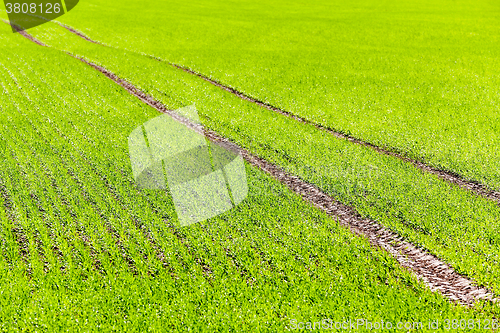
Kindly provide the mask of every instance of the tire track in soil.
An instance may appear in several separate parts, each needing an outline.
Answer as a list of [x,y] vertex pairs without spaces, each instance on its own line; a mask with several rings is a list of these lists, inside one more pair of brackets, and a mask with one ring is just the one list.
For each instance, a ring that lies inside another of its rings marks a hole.
[[367,237],[372,244],[388,251],[399,261],[402,266],[409,268],[413,271],[434,291],[439,291],[450,299],[466,305],[472,305],[475,300],[483,298],[497,301],[492,292],[486,289],[475,286],[472,281],[462,276],[436,257],[420,249],[405,241],[401,237],[374,221],[368,219],[364,219],[351,208],[337,201],[314,186],[305,182],[297,177],[291,175],[262,159],[236,146],[213,131],[205,130],[201,125],[195,124],[170,110],[166,109],[160,102],[155,100],[126,81],[121,79],[102,67],[80,58],[80,60],[97,70],[123,87],[129,92],[147,104],[179,121],[197,132],[206,136],[213,141],[226,144],[241,151],[246,161],[271,175],[287,186],[306,200],[330,215],[339,218],[339,222],[343,225],[350,228],[356,234]]
[[20,34],[31,41],[41,46],[48,46],[46,45],[40,41],[24,31],[18,26],[7,21],[3,19],[2,20],[3,22],[11,26]]
[[[440,178],[461,188],[472,192],[479,196],[481,196],[493,201],[500,205],[500,191],[491,190],[488,186],[477,181],[467,179],[455,172],[441,169],[439,169],[419,160],[404,156],[404,152],[395,151],[397,148],[384,147],[359,139],[318,123],[299,116],[252,97],[241,92],[182,65],[172,63],[150,55],[140,54],[158,61],[166,63],[172,66],[204,80],[242,99],[260,106],[305,124],[309,125],[326,132],[340,139],[346,140],[352,143],[372,149],[383,155],[391,156],[411,164],[423,171],[435,175]],[[108,47],[112,47],[91,39],[84,34],[67,25],[57,22],[58,24],[74,34],[92,43]],[[25,38],[34,39],[31,36]],[[38,40],[37,44],[42,43]]]
[[339,218],[339,222],[343,225],[350,228],[356,234],[367,237],[372,244],[388,251],[399,261],[402,266],[409,268],[413,271],[434,291],[439,291],[450,299],[466,305],[472,305],[475,300],[482,298],[496,300],[492,292],[486,289],[475,286],[472,281],[462,276],[436,257],[420,249],[405,241],[396,234],[372,220],[364,219],[351,208],[337,201],[314,186],[305,182],[297,177],[291,175],[262,159],[238,147],[212,131],[204,129],[201,125],[195,124],[167,109],[159,102],[102,67],[89,62],[84,59],[80,59],[120,85],[132,94],[159,111],[165,113],[201,134],[205,134],[210,140],[231,146],[241,151],[246,161],[266,172],[283,183],[306,200],[330,215]]
[[488,289],[476,286],[473,280],[459,274],[447,264],[435,256],[422,249],[418,248],[406,241],[400,236],[373,220],[361,217],[353,208],[339,202],[316,187],[288,173],[263,159],[258,157],[243,149],[209,129],[205,129],[202,125],[196,124],[168,109],[160,102],[101,66],[92,63],[84,59],[78,58],[122,87],[128,92],[160,112],[168,115],[198,133],[203,134],[210,140],[239,151],[247,162],[265,172],[282,183],[305,200],[338,220],[339,224],[348,228],[357,235],[366,238],[374,247],[383,249],[393,255],[400,265],[409,269],[433,291],[438,291],[451,301],[472,307],[475,301],[482,299],[498,302],[498,298]]
[[[337,138],[345,140],[361,146],[370,148],[383,155],[391,156],[412,164],[417,168],[425,172],[435,175],[444,180],[476,194],[476,195],[484,197],[493,201],[500,205],[500,191],[496,191],[492,190],[487,186],[476,181],[466,179],[454,172],[439,169],[431,166],[421,161],[404,156],[403,154],[374,144],[345,134],[310,120],[296,115],[267,103],[263,102],[222,84],[204,75],[194,71],[186,67],[177,64],[169,63],[171,65],[186,72],[196,76],[240,98],[295,120],[301,123],[313,126],[318,129],[326,132]],[[159,61],[166,62],[160,59],[153,58]]]

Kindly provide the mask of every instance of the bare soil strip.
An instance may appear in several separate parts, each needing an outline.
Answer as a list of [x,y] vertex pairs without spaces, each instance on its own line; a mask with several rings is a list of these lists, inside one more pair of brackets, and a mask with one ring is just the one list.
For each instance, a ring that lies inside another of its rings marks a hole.
[[46,274],[50,269],[50,264],[47,260],[46,254],[45,253],[43,241],[41,240],[41,236],[39,231],[35,228],[33,232],[33,237],[36,249],[41,260],[43,264],[43,269]]
[[[167,264],[164,259],[165,257],[163,250],[159,247],[154,238],[149,231],[146,231],[145,226],[140,221],[138,217],[134,216],[133,215],[132,220],[136,228],[140,230],[156,251],[157,258],[162,262],[164,268],[168,269],[172,276],[176,277],[172,267]],[[103,182],[109,192],[124,211],[128,211],[128,208],[123,203],[121,196],[116,191],[105,175],[101,173],[91,161],[79,150],[77,151],[86,162],[92,170]],[[131,268],[134,275],[138,274],[133,258],[128,253],[120,240],[119,234],[117,232],[107,221],[105,225],[108,232],[114,236],[121,251],[124,259]],[[70,143],[72,143],[70,139],[57,129],[56,130],[59,135]],[[147,273],[151,275],[154,273],[150,271]],[[102,214],[101,216],[105,221],[105,218]]]
[[[64,260],[64,256],[57,244],[57,237],[55,236],[53,227],[48,216],[47,211],[44,207],[39,197],[33,192],[31,192],[30,195],[38,210],[39,215],[44,222],[48,232],[49,237],[52,241],[51,249],[53,253],[58,260],[61,266],[59,267],[63,273],[65,271],[66,263]],[[40,234],[38,230],[35,229],[34,237],[40,257],[44,260],[44,269],[46,273],[49,269],[49,264],[46,259],[45,255],[45,251],[43,249],[43,243],[40,238]]]
[[251,275],[244,267],[239,261],[237,257],[231,252],[231,250],[226,247],[224,249],[226,257],[228,258],[230,262],[235,268],[239,273],[242,278],[244,278],[248,286],[252,286],[256,281],[256,278]]
[[307,201],[338,220],[340,224],[348,228],[357,235],[366,237],[374,247],[382,248],[393,255],[402,266],[408,268],[432,290],[440,292],[452,301],[468,306],[472,306],[476,300],[485,299],[498,302],[498,298],[489,290],[476,286],[473,281],[461,275],[440,259],[424,250],[420,249],[409,243],[395,233],[375,221],[362,217],[352,208],[339,202],[316,187],[284,171],[278,167],[264,160],[237,146],[213,131],[206,129],[201,125],[196,124],[168,109],[158,101],[143,92],[130,83],[120,78],[115,74],[100,66],[79,58],[83,62],[99,71],[142,101],[160,112],[168,115],[215,142],[226,145],[240,151],[247,162],[271,175]]
[[86,40],[92,43],[100,45],[105,45],[101,43],[93,40],[81,32],[80,32],[76,30],[71,27],[64,24],[63,23],[54,21],[56,23],[73,33]]
[[75,183],[80,187],[80,191],[82,195],[85,199],[93,208],[95,212],[99,215],[106,230],[113,238],[124,261],[125,261],[133,275],[139,275],[136,265],[133,259],[128,252],[127,248],[123,244],[122,239],[120,235],[114,228],[109,221],[108,217],[104,213],[100,207],[99,209],[97,202],[91,198],[90,192],[88,190],[81,180],[79,179],[77,175],[65,161],[62,156],[58,156]]
[[48,46],[43,43],[29,34],[24,31],[18,26],[7,21],[2,19],[3,22],[7,24],[12,26],[16,31],[26,38],[35,43],[41,46]]
[[[451,171],[442,170],[431,166],[423,162],[407,157],[400,153],[376,145],[342,133],[317,123],[291,113],[264,102],[256,99],[225,85],[202,74],[181,65],[170,63],[156,57],[150,56],[150,58],[167,63],[190,74],[194,75],[214,85],[243,99],[288,117],[305,124],[311,125],[340,139],[344,139],[353,143],[370,148],[382,154],[394,157],[410,163],[423,171],[436,175],[442,179],[474,193],[478,195],[494,201],[500,205],[500,191],[496,191],[492,190],[487,186],[476,181],[464,179],[462,176]],[[61,23],[57,23],[71,32],[88,41],[97,44],[105,46],[106,45],[92,39],[75,29]]]
[[105,271],[99,258],[99,254],[91,240],[82,227],[81,227],[79,228],[78,229],[78,234],[80,238],[83,242],[84,246],[89,249],[89,253],[91,258],[92,258],[92,266],[94,269],[102,274],[105,274]]
[[17,226],[11,229],[19,249],[19,253],[26,268],[27,277],[31,278],[32,274],[32,269],[31,264],[29,259],[30,255],[29,245],[29,241],[24,230],[21,226],[17,224]]
[[[75,220],[78,225],[81,225],[77,218],[78,217],[76,213],[73,208],[68,201],[57,184],[56,180],[45,164],[41,164],[44,171],[44,176],[49,179],[52,187],[56,193],[61,203],[67,211],[71,217]],[[104,272],[101,266],[101,262],[98,258],[98,253],[93,245],[85,234],[80,227],[78,229],[78,234],[83,243],[85,247],[90,249],[89,253],[93,261],[93,267],[98,271],[104,274]],[[52,222],[47,222],[47,226],[49,229],[51,238],[53,238],[54,244],[57,244],[56,237],[52,231]],[[74,240],[71,240],[63,236],[63,237],[71,248],[74,254],[78,251],[75,247],[73,243]],[[62,262],[64,256],[61,250],[55,245],[53,249],[58,257]],[[66,271],[67,265],[66,261],[61,268],[61,270]],[[61,218],[58,213],[57,215],[60,220]]]

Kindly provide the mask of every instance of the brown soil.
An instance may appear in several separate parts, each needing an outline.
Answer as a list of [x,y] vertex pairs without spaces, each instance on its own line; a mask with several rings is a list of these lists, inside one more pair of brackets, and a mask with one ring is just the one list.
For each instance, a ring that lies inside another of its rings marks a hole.
[[29,241],[24,230],[21,226],[17,224],[16,227],[12,228],[12,232],[15,240],[18,245],[19,252],[20,256],[26,267],[26,272],[28,277],[31,277],[32,273],[31,263],[29,259],[30,255],[29,246]]
[[84,39],[92,43],[101,45],[104,45],[100,43],[91,39],[81,32],[78,31],[70,27],[59,22],[55,22],[58,24],[62,27],[66,28],[68,30],[74,34],[75,34]]
[[26,38],[35,43],[41,46],[48,46],[43,43],[29,34],[22,30],[20,27],[10,23],[7,21],[2,19],[3,22],[10,25],[19,33]]
[[423,162],[406,157],[401,154],[381,147],[365,141],[344,134],[331,129],[322,125],[293,114],[287,111],[282,110],[267,103],[260,101],[242,93],[230,87],[224,85],[190,69],[176,64],[170,64],[173,66],[191,74],[197,76],[210,83],[243,99],[256,104],[260,106],[281,114],[305,124],[311,125],[321,130],[325,131],[338,138],[343,139],[362,146],[368,147],[382,154],[391,156],[413,164],[416,167],[422,170],[435,175],[446,181],[473,192],[479,195],[494,201],[500,204],[500,192],[491,190],[485,185],[478,182],[464,179],[459,175],[450,171],[441,170],[433,167]]

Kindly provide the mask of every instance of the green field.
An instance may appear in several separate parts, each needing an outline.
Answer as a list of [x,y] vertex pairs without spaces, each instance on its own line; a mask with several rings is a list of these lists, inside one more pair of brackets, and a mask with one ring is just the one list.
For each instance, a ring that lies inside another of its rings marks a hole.
[[412,322],[451,318],[482,320],[500,316],[500,306],[480,301],[472,309],[455,303],[431,290],[385,251],[376,248],[260,170],[246,163],[250,194],[242,204],[218,217],[180,229],[170,192],[136,188],[129,160],[127,138],[133,129],[160,114],[69,53],[101,65],[154,97],[170,110],[195,104],[204,126],[309,183],[448,263],[455,271],[500,295],[500,208],[497,204],[416,168],[411,164],[352,143],[244,100],[168,63],[180,64],[256,98],[330,128],[496,188],[500,188],[499,153],[497,54],[499,4],[492,2],[387,2],[361,1],[307,4],[303,2],[204,2],[192,3],[114,1],[103,3],[84,1],[59,20],[109,46],[90,43],[52,22],[27,31],[50,47],[41,47],[12,32],[7,24],[0,26],[0,154],[0,219],[1,269],[0,326],[3,331],[239,331],[285,331],[292,320],[307,321],[359,319]]
[[94,0],[90,0],[88,5],[60,19],[101,42],[120,48],[153,55],[189,67],[261,100],[337,130],[395,150],[500,189],[499,117],[497,110],[499,106],[500,33],[498,27],[500,4],[491,0],[471,1],[467,0],[339,1],[316,1],[312,4],[301,1],[274,1],[270,3],[258,1],[197,1],[193,2],[169,1],[143,3],[114,1],[103,5]]

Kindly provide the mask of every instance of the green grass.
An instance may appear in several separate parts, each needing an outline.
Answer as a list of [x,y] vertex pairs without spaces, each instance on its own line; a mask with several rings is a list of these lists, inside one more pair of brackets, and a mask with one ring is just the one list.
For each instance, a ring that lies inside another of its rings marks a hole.
[[497,2],[490,0],[471,1],[438,0],[375,1],[371,0],[306,2],[298,0],[286,1],[163,1],[159,2],[113,1],[103,2],[88,0],[60,19],[96,39],[122,49],[153,55],[172,62],[182,64],[254,97],[339,131],[394,150],[436,166],[500,189],[500,140],[499,97],[500,42],[498,17],[500,10]]
[[500,240],[498,236],[500,229],[500,208],[494,203],[451,185],[432,175],[424,174],[412,165],[391,157],[381,155],[368,148],[358,146],[335,138],[308,125],[304,125],[242,100],[167,64],[133,53],[91,44],[53,24],[34,31],[34,35],[53,46],[83,56],[104,66],[148,92],[168,106],[174,108],[195,103],[205,124],[244,147],[308,181],[315,184],[340,201],[354,207],[363,215],[378,221],[404,237],[409,241],[425,248],[451,265],[459,272],[472,278],[480,284],[500,293]]
[[[163,191],[137,190],[132,179],[127,150],[127,137],[132,129],[158,114],[92,69],[59,51],[37,46],[18,35],[11,34],[6,25],[0,28],[0,89],[4,98],[0,99],[0,128],[2,167],[0,171],[0,303],[0,326],[3,331],[145,331],[183,330],[202,331],[282,331],[292,318],[301,321],[350,318],[417,321],[439,318],[483,318],[489,315],[451,304],[440,295],[430,292],[388,254],[370,247],[366,240],[354,236],[331,218],[311,207],[278,183],[254,168],[247,166],[250,195],[239,207],[209,221],[180,229],[174,228],[176,218],[171,200]],[[25,256],[16,242],[26,243]]]

